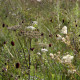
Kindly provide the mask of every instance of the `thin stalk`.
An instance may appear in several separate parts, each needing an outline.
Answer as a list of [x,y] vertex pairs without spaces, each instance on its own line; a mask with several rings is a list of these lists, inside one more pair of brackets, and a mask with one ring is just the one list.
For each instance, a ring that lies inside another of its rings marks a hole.
[[72,75],[72,78],[75,80],[77,79]]
[[4,46],[7,48],[8,52],[11,56],[13,58],[14,57],[6,45]]
[[[78,72],[74,72],[79,76],[80,78],[80,74]],[[69,64],[72,69],[74,69],[74,67],[70,64]]]
[[[31,56],[29,51],[29,68],[28,66],[29,72],[29,79],[27,80],[30,80],[30,67],[31,63],[30,58]],[[30,49],[31,47],[31,38],[30,40]]]

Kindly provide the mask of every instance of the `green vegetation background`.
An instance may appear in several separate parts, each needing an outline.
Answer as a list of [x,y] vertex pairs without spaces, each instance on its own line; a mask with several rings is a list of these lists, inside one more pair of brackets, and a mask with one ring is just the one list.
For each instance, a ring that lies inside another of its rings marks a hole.
[[[48,0],[43,0],[40,2],[35,1],[37,0],[0,0],[0,80],[80,80],[80,1],[78,0],[52,0],[52,2],[51,2]],[[59,50],[61,53],[61,57],[67,52],[72,55],[75,56],[74,60],[72,64],[73,64],[77,71],[77,73],[68,75],[67,72],[69,66],[59,63],[60,62],[56,60],[52,60],[49,55],[52,51],[53,54],[56,53],[56,55]],[[37,21],[39,25],[35,25],[36,29],[37,29],[41,32],[39,33],[44,33],[44,36],[40,37],[42,38],[35,39],[34,37],[31,39],[27,37],[20,35],[22,36],[17,35],[21,32],[19,31],[24,31],[26,26],[30,26],[32,25],[32,21]],[[62,42],[56,40],[56,36],[57,34],[61,34],[62,36],[66,36],[60,33],[60,32],[63,26],[67,26],[68,28],[68,34],[70,38],[70,46],[69,46]],[[38,56],[36,53],[41,50],[42,46],[37,45],[37,43],[43,43],[52,44],[52,47],[48,48],[48,52],[46,54],[42,53],[42,56]],[[16,31],[6,29],[9,27],[14,26],[16,25],[20,25],[22,26],[21,28],[16,30]],[[15,63],[19,63],[19,68],[17,69],[15,65],[17,64]],[[13,46],[11,45],[11,41],[14,41],[15,45]],[[51,34],[54,36],[50,38],[49,35],[49,34]],[[34,48],[33,52],[32,50],[31,52],[30,48]],[[13,57],[9,54],[11,53],[14,57]],[[29,62],[29,57],[30,59],[31,62]],[[28,53],[30,53],[30,57],[29,55]],[[30,69],[29,71],[29,67],[30,65]],[[3,69],[7,69],[7,71],[5,70]],[[73,49],[69,48],[72,47]],[[6,42],[6,44],[3,43]],[[74,38],[74,42],[73,40]]]

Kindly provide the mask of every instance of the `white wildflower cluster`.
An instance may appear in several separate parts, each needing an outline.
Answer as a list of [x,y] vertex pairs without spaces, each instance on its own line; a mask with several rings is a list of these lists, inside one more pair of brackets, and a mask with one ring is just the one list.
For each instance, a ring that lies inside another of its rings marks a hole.
[[40,56],[42,54],[40,52],[36,52],[38,53],[36,54]]
[[37,0],[37,2],[41,2],[43,0]]
[[[63,42],[68,45],[70,45],[70,40],[68,35],[65,36],[67,37],[63,37],[59,34],[57,34],[57,40],[61,40]],[[61,29],[61,33],[66,34],[67,34],[67,26],[65,26]]]
[[66,34],[67,34],[67,26],[64,26],[61,31],[61,33]]
[[63,37],[59,34],[57,34],[57,40],[60,40],[66,44],[68,43],[69,45],[68,41],[70,41],[66,39],[68,38]]
[[76,71],[76,69],[69,69],[68,72],[68,74],[74,74]]
[[[61,33],[66,34],[67,34],[67,26],[65,26],[61,29]],[[60,34],[57,34],[57,39],[60,40],[63,38]]]
[[71,63],[74,57],[75,56],[72,56],[68,54],[69,55],[63,56],[63,57],[61,61],[63,63],[69,63],[67,64]]
[[36,21],[32,21],[32,26],[27,26],[26,29],[33,30],[37,29],[33,26],[38,24],[38,22]]
[[70,45],[70,39],[68,35],[65,36],[67,37],[62,37],[62,42],[63,42],[68,45]]
[[29,26],[25,28],[32,30],[35,30],[36,28],[32,26]]
[[54,59],[54,55],[55,54],[51,53],[48,55],[52,58],[50,59]]
[[62,42],[66,43],[66,40],[63,36],[62,38]]
[[57,52],[59,56],[61,52],[59,50],[58,52]]
[[61,40],[62,38],[63,37],[59,34],[57,34],[57,40]]
[[32,21],[33,26],[34,25],[37,25],[39,23],[36,21]]
[[45,53],[46,52],[47,52],[49,51],[45,48],[42,48],[41,51]]
[[52,53],[51,53],[48,55],[52,58],[50,59],[54,59],[60,61],[59,57],[60,56]]
[[14,13],[11,14],[14,16],[16,16],[16,14]]

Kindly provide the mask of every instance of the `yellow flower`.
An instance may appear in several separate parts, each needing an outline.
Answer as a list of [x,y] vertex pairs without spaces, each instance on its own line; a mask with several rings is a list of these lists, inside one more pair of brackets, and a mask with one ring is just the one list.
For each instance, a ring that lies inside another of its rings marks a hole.
[[8,69],[8,65],[6,65],[6,69]]

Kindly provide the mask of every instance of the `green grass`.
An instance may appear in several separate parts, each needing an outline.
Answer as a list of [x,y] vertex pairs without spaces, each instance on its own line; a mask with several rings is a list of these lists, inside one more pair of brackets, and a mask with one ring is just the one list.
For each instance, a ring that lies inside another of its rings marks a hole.
[[[80,80],[80,35],[80,21],[79,23],[80,17],[80,5],[79,7],[80,1],[76,0],[71,1],[69,0],[61,0],[55,1],[57,0],[52,0],[52,2],[49,2],[49,0],[42,0],[42,2],[37,2],[36,0],[30,1],[32,0],[1,0],[0,3],[0,80]],[[63,56],[68,54],[69,54],[75,57],[74,58],[71,64],[66,64],[59,62],[61,61]],[[67,35],[69,38],[70,39],[66,41],[70,41],[69,45],[68,45],[60,40],[57,40],[57,34],[59,34],[63,37],[66,38]],[[33,31],[25,29],[25,27],[30,26],[32,26],[32,20],[33,21],[37,21],[38,23],[37,25],[33,25],[35,28],[36,26],[36,30],[33,30]],[[61,33],[61,28],[62,30],[63,26],[67,26],[68,30],[68,34],[66,35],[65,35]],[[10,28],[10,27],[14,26],[13,28],[16,26],[14,25],[19,25],[22,27],[14,30],[12,29],[9,30],[8,27]],[[76,69],[76,72],[72,74],[68,74],[68,70],[75,69]],[[55,59],[52,59],[49,54],[51,53],[56,54],[55,57]],[[42,52],[41,49],[44,48],[48,49],[48,52]],[[16,63],[19,63],[18,68],[16,68]],[[14,45],[11,45],[11,41],[15,42],[14,43]],[[41,54],[42,55],[38,55],[37,52],[40,52]],[[49,47],[49,44],[51,44],[51,47]],[[3,25],[3,24],[5,24],[4,28]],[[48,36],[52,35],[51,36],[51,37]],[[59,51],[60,53],[60,54],[58,53]],[[26,35],[24,34],[27,33]],[[5,44],[3,43],[6,42]],[[37,31],[37,35],[36,33]]]

